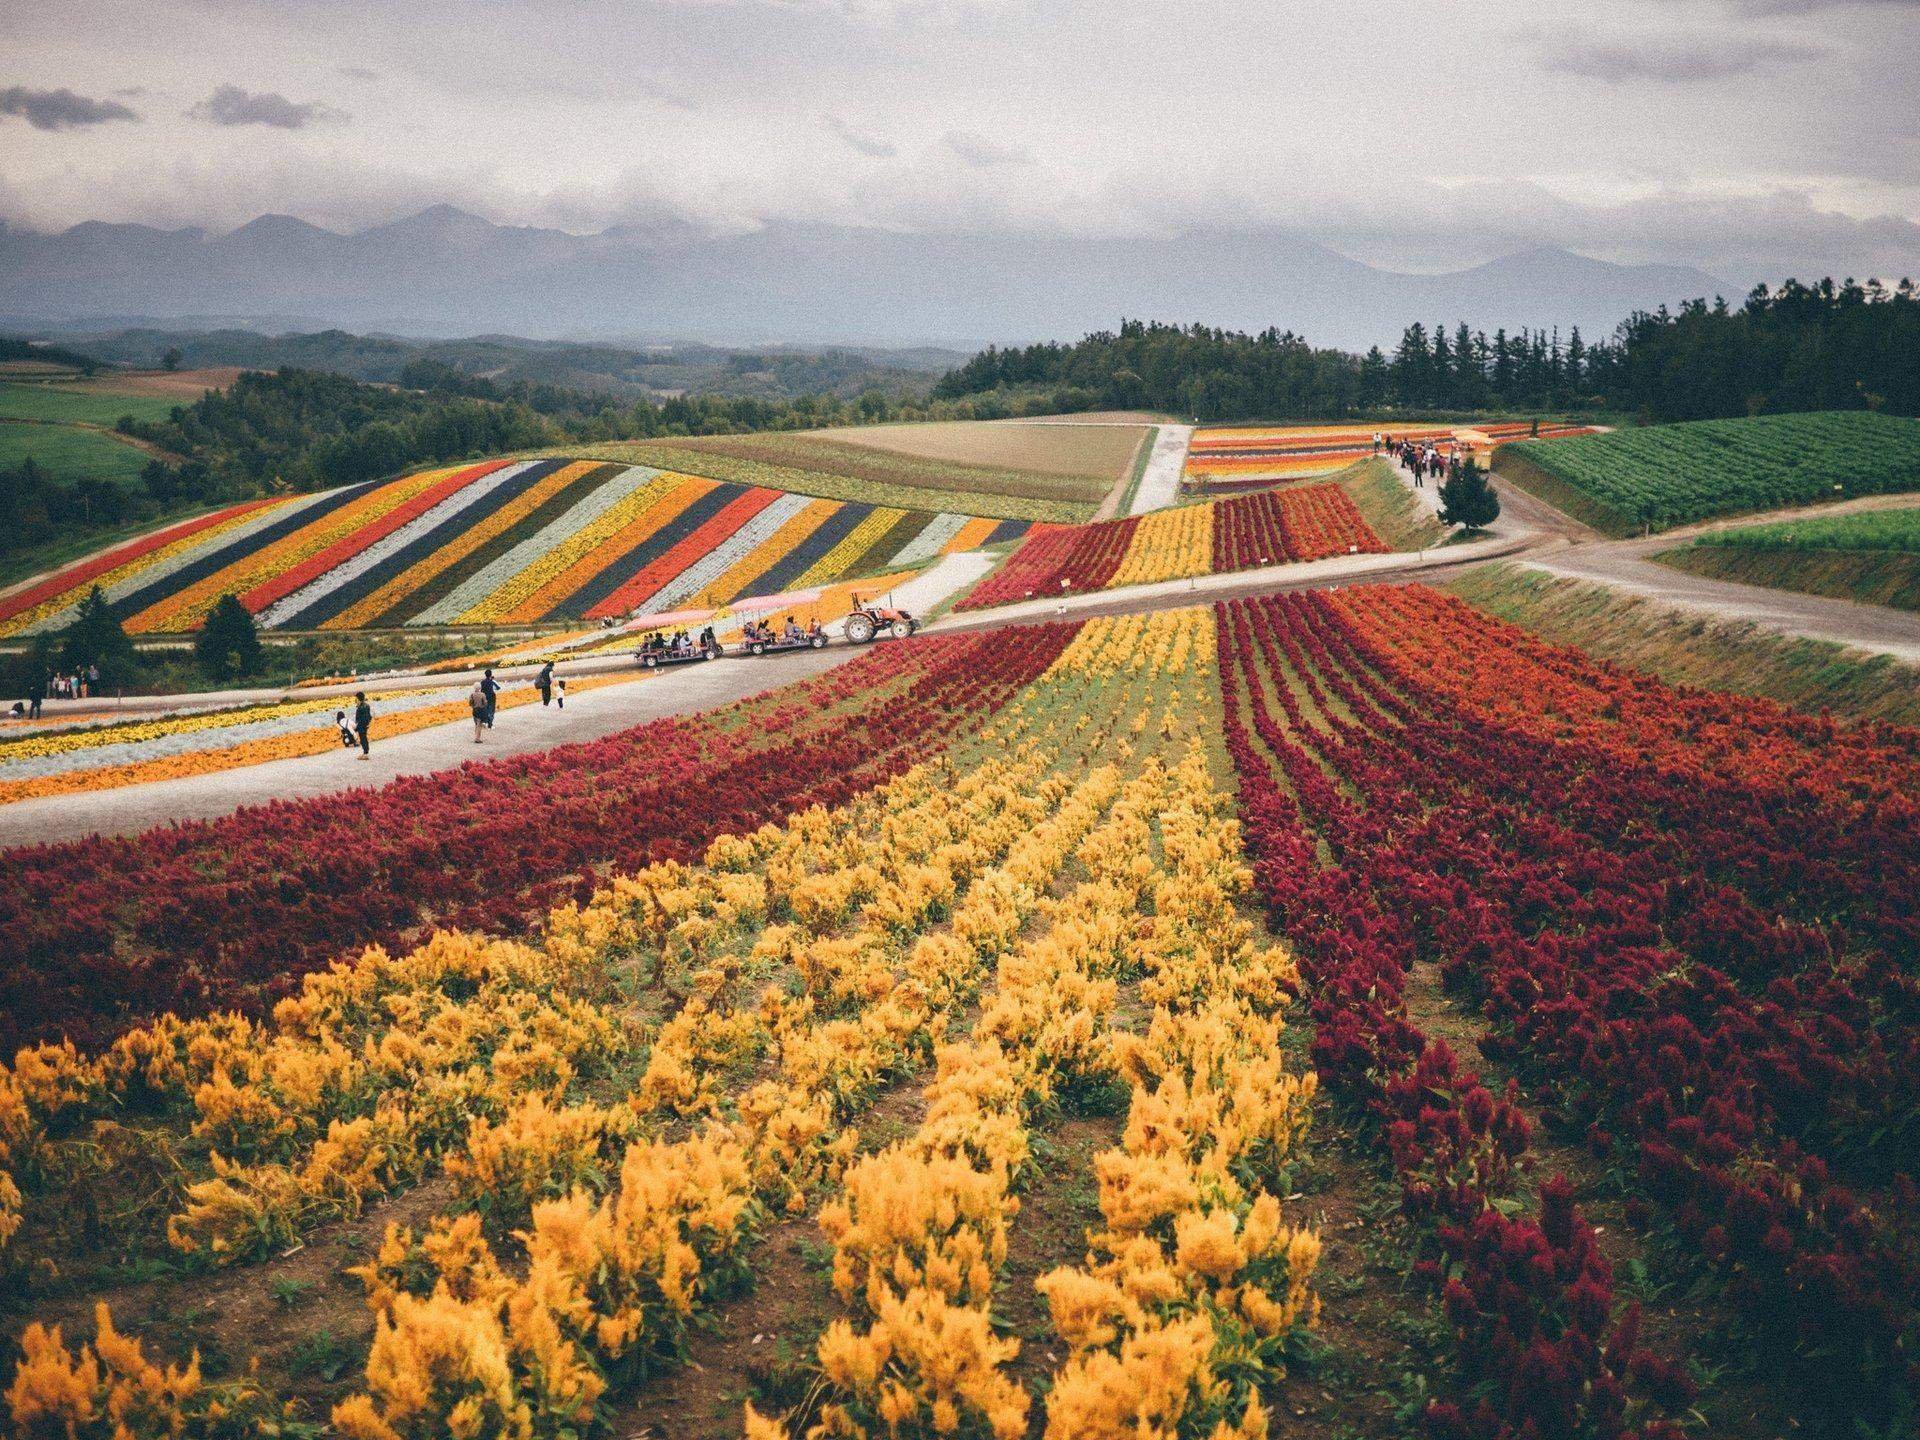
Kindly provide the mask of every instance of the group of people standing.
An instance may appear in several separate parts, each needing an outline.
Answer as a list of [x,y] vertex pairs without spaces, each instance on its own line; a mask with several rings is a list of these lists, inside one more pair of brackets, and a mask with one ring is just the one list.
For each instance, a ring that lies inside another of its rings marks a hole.
[[1411,473],[1416,488],[1424,488],[1425,479],[1430,476],[1440,479],[1452,479],[1458,476],[1461,465],[1459,451],[1450,444],[1444,453],[1430,440],[1418,441],[1394,437],[1376,432],[1373,437],[1374,454],[1379,454],[1383,450]]
[[42,669],[29,678],[25,702],[15,702],[11,712],[14,718],[41,719],[44,701],[48,699],[85,699],[99,693],[100,671],[95,664],[69,672],[48,673]]
[[[469,693],[467,699],[474,730],[473,744],[483,744],[485,733],[494,727],[501,685],[489,666]],[[345,709],[336,712],[335,719],[345,748],[359,748],[363,760],[370,756],[370,735],[373,711],[365,691],[356,693],[356,703],[350,718]],[[543,707],[554,706],[564,710],[566,701],[566,680],[555,676],[553,661],[547,661],[537,673],[532,683],[539,695]]]

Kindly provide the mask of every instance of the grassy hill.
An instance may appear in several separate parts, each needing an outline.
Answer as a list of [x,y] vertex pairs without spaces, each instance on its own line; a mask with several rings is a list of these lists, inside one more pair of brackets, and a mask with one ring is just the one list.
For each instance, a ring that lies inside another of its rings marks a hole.
[[1549,442],[1522,441],[1500,448],[1495,467],[1499,475],[1606,533],[1619,535],[1665,529],[1698,520],[1857,496],[1920,489],[1920,422],[1863,411],[1798,414],[1666,425]]
[[1694,574],[1909,610],[1920,610],[1920,507],[1838,516],[1821,517],[1734,528],[1697,537],[1691,545],[1660,553],[1655,559]]

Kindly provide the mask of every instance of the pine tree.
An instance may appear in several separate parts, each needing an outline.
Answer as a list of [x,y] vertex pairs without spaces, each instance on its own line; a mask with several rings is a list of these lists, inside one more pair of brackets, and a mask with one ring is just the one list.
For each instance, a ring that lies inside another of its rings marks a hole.
[[138,664],[134,647],[99,586],[95,584],[78,607],[74,620],[61,635],[61,662],[64,668],[80,672],[91,666],[98,666],[102,685],[122,686],[135,678]]
[[1440,492],[1440,519],[1445,523],[1473,529],[1485,528],[1498,518],[1500,507],[1498,498],[1476,460],[1470,456],[1462,463],[1458,473],[1445,480]]
[[261,667],[262,649],[253,617],[234,594],[225,594],[214,606],[195,641],[195,658],[201,669],[210,679],[221,680],[254,673]]

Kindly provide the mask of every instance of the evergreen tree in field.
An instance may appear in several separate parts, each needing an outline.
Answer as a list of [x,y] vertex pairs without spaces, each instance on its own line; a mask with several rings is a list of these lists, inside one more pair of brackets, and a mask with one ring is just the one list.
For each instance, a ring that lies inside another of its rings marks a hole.
[[83,671],[90,666],[98,666],[102,686],[120,686],[129,683],[136,675],[138,663],[134,647],[99,587],[95,585],[78,607],[75,618],[61,636],[61,664],[65,669]]
[[1445,481],[1440,490],[1440,518],[1444,523],[1458,525],[1471,529],[1485,528],[1498,518],[1500,507],[1498,498],[1476,460],[1469,456],[1462,464],[1458,474]]
[[210,679],[221,680],[255,673],[261,666],[262,649],[253,617],[234,594],[222,595],[209,615],[195,641],[195,657],[201,669]]

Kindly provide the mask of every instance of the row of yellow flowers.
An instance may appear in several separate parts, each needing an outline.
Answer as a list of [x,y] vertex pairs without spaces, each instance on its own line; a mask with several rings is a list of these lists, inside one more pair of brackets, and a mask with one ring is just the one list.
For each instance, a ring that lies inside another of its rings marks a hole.
[[1172,507],[1152,512],[1139,520],[1125,556],[1108,585],[1113,587],[1171,580],[1211,573],[1213,564],[1213,528],[1214,508],[1208,503]]
[[52,731],[0,740],[0,760],[42,758],[112,745],[139,742],[314,712],[338,705],[336,699],[321,699],[277,702],[172,715],[150,720],[114,723]]

